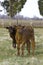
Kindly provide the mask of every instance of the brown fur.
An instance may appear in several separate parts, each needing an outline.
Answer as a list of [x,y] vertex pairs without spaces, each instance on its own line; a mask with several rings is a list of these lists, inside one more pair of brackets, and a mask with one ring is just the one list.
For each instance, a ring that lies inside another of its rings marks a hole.
[[16,28],[16,33],[15,37],[17,45],[17,51],[18,49],[17,54],[20,55],[20,47],[22,51],[22,55],[24,55],[24,50],[25,42],[27,44],[27,48],[29,53],[30,53],[30,42],[32,44],[32,48],[33,54],[34,56],[35,45],[35,41],[34,34],[34,30],[32,26],[19,26],[19,24]]

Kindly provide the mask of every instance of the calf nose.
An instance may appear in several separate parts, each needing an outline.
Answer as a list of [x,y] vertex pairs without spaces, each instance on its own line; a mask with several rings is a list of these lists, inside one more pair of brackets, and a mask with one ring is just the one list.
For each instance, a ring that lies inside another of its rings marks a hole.
[[13,47],[16,48],[16,44],[13,44]]

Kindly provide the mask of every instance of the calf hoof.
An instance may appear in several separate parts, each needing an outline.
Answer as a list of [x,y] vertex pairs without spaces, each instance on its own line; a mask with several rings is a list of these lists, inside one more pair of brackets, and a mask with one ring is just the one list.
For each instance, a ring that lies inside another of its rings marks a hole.
[[21,54],[22,58],[24,55],[25,54]]
[[17,53],[17,56],[20,56],[20,53]]
[[21,55],[21,57],[24,57],[24,55]]

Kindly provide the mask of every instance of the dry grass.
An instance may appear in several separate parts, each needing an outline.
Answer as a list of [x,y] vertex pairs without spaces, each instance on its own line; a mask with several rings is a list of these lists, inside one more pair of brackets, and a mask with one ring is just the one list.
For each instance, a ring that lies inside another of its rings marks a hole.
[[18,20],[18,23],[17,20],[11,19],[0,19],[0,27],[2,27],[12,25],[17,25],[17,23],[23,25],[29,25],[29,23],[33,25],[35,27],[43,27],[43,20]]

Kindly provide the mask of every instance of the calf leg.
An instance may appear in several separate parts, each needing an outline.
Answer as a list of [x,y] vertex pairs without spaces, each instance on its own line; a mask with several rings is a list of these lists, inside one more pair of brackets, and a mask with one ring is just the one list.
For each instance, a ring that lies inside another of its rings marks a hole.
[[29,41],[25,44],[27,44],[27,49],[30,56],[30,41]]
[[24,56],[24,49],[25,43],[23,42],[21,47],[22,53],[21,55]]
[[30,41],[32,42],[32,46],[33,56],[34,56],[35,44],[35,40],[33,39]]
[[17,44],[17,54],[19,57],[20,53],[20,44]]

